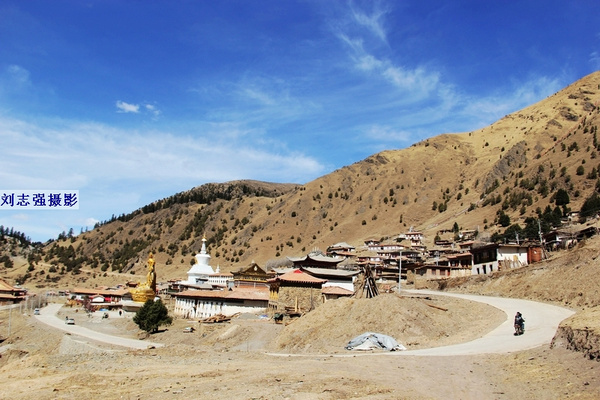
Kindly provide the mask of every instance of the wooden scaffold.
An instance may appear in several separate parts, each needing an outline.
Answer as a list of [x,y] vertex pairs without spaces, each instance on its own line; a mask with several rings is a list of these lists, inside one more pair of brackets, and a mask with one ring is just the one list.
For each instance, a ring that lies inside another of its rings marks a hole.
[[357,298],[372,298],[379,295],[377,285],[370,266],[367,265],[362,267],[362,274],[356,290],[354,296]]

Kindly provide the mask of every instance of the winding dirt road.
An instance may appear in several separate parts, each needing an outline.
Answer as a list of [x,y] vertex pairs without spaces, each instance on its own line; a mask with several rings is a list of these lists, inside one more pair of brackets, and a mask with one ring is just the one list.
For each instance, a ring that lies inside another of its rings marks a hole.
[[[493,306],[507,313],[507,318],[503,323],[483,337],[472,341],[455,345],[426,349],[404,351],[392,354],[412,355],[443,356],[467,355],[497,353],[507,353],[526,350],[550,343],[555,334],[559,324],[563,320],[574,314],[574,311],[565,308],[543,303],[527,300],[462,294],[422,290],[407,291],[405,292],[432,295],[442,295],[480,302]],[[513,324],[514,316],[518,310],[525,319],[525,334],[521,336],[513,336],[514,330]]]
[[73,335],[77,335],[83,337],[93,340],[119,346],[135,349],[146,349],[150,347],[162,347],[163,344],[116,336],[104,334],[93,330],[76,325],[67,325],[64,320],[57,317],[56,315],[62,306],[62,304],[49,304],[49,305],[41,309],[41,314],[34,316],[40,321],[52,327],[66,332]]
[[[561,321],[574,314],[574,311],[565,308],[538,302],[526,300],[443,292],[423,290],[403,290],[404,293],[427,295],[440,295],[480,302],[493,306],[505,312],[507,316],[506,320],[496,328],[481,338],[459,344],[425,349],[377,353],[366,352],[362,353],[355,351],[350,354],[330,354],[331,357],[384,356],[448,356],[510,353],[534,348],[551,342]],[[517,311],[521,312],[525,320],[525,334],[521,336],[514,336],[513,318]],[[301,354],[291,354],[269,353],[274,356],[312,356]]]
[[[575,313],[571,310],[553,305],[526,300],[420,290],[404,290],[405,293],[430,295],[444,295],[488,304],[505,312],[507,316],[505,321],[496,328],[481,338],[471,341],[454,345],[424,349],[385,353],[367,353],[353,352],[347,355],[330,355],[336,357],[348,357],[378,355],[386,355],[401,356],[405,355],[426,356],[450,356],[516,352],[533,348],[550,343],[561,321]],[[42,309],[42,314],[35,316],[39,321],[68,333],[111,344],[136,349],[146,349],[150,347],[162,347],[163,344],[150,342],[104,334],[76,325],[67,325],[56,314],[62,306],[61,304],[51,304]],[[522,313],[526,321],[526,327],[525,334],[521,336],[513,336],[513,316],[518,311]],[[313,355],[268,353],[274,356],[315,356]]]

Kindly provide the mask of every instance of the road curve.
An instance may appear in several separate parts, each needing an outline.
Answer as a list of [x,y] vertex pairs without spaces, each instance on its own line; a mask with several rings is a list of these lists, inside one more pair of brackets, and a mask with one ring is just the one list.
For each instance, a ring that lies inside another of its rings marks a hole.
[[[533,301],[517,299],[422,290],[403,290],[401,293],[429,295],[440,295],[454,297],[484,303],[500,309],[506,313],[506,320],[492,331],[480,338],[468,342],[452,345],[424,349],[377,353],[354,351],[343,354],[333,354],[327,355],[334,357],[379,356],[448,356],[509,353],[526,350],[550,343],[555,334],[559,324],[563,320],[574,314],[574,311],[561,307]],[[517,311],[521,312],[526,321],[524,336],[514,336],[513,318]],[[314,354],[289,354],[267,353],[274,356],[314,356]]]
[[64,320],[57,317],[56,314],[62,306],[62,304],[49,304],[49,305],[41,309],[41,315],[35,315],[36,319],[52,327],[74,335],[85,337],[89,339],[114,345],[136,349],[147,349],[150,347],[162,347],[163,344],[144,341],[105,334],[98,332],[76,325],[67,325]]
[[[490,305],[504,311],[507,315],[506,320],[496,328],[481,338],[468,342],[454,345],[425,349],[403,351],[397,353],[404,355],[428,355],[445,356],[502,353],[521,351],[537,347],[550,343],[555,334],[559,324],[563,320],[574,314],[572,310],[544,303],[519,299],[484,296],[420,290],[404,291],[413,294],[442,295],[480,302]],[[514,330],[513,324],[514,316],[517,311],[521,312],[526,321],[525,326],[525,333],[521,336],[513,336]]]

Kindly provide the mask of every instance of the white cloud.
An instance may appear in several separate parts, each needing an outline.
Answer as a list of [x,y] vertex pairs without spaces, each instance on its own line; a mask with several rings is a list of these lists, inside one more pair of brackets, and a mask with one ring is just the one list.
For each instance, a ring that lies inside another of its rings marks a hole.
[[[315,177],[322,172],[322,166],[311,157],[292,153],[272,152],[269,142],[258,142],[243,135],[229,134],[230,125],[203,126],[191,131],[203,131],[202,137],[189,134],[175,134],[156,131],[149,132],[127,131],[96,123],[60,122],[48,121],[41,124],[31,123],[0,117],[0,140],[4,144],[0,153],[0,179],[6,187],[20,187],[25,185],[34,189],[48,187],[67,187],[81,190],[99,185],[111,186],[130,181],[144,190],[153,186],[149,183],[159,181],[167,187],[170,181],[192,186],[204,181],[221,181],[246,178],[280,181],[306,181]],[[132,190],[126,186],[125,191]]]
[[84,219],[84,226],[89,227],[93,227],[95,224],[100,222],[100,221],[92,217],[91,217]]
[[593,51],[590,55],[590,62],[595,70],[596,70],[600,69],[600,53],[596,51]]
[[481,119],[483,124],[489,124],[508,114],[535,103],[548,96],[560,90],[563,86],[558,78],[542,77],[532,77],[527,80],[513,82],[512,87],[504,91],[486,96],[473,97],[473,96],[463,98],[462,114],[467,115]]
[[377,37],[383,41],[386,41],[386,34],[385,30],[383,26],[382,17],[387,14],[388,10],[383,10],[379,9],[380,3],[375,3],[374,9],[372,13],[368,14],[359,9],[355,8],[351,6],[351,13],[353,18],[355,22],[362,26],[366,28]]
[[131,113],[138,114],[142,113],[149,114],[154,118],[158,117],[163,113],[153,104],[147,103],[142,105],[129,103],[119,100],[115,103],[117,110],[117,112],[122,113]]
[[366,135],[370,140],[374,140],[398,145],[397,141],[398,142],[406,143],[411,140],[411,136],[409,132],[398,130],[394,128],[389,126],[373,125],[366,131]]
[[117,112],[124,113],[139,113],[140,107],[138,104],[130,104],[119,100],[116,102]]
[[[350,52],[350,56],[354,63],[354,67],[361,71],[369,73],[384,79],[395,87],[403,92],[410,92],[412,101],[416,102],[433,93],[440,87],[440,74],[436,71],[431,71],[423,66],[419,66],[412,68],[400,65],[389,58],[375,55],[374,52],[369,50],[366,45],[367,41],[359,36],[351,37],[346,31],[340,30],[335,33],[339,39],[348,46]],[[378,12],[374,16],[368,17],[353,9],[354,20],[359,24],[371,27],[380,37],[385,38],[385,33],[379,21],[380,17],[386,13]]]
[[[189,128],[188,132],[176,134],[157,131],[144,132],[120,129],[102,124],[51,120],[28,122],[0,115],[0,180],[5,188],[43,189],[66,188],[79,190],[81,200],[79,213],[50,213],[42,224],[42,214],[32,215],[40,224],[27,226],[26,234],[43,239],[49,226],[93,226],[97,220],[109,219],[111,214],[127,213],[153,201],[207,182],[222,182],[238,179],[252,179],[277,182],[307,182],[323,174],[325,167],[312,157],[293,151],[284,151],[286,144],[269,141],[258,141],[253,137],[228,133],[230,129],[240,129],[229,125],[206,125]],[[3,213],[1,222],[10,215]]]
[[158,117],[162,112],[155,106],[151,104],[145,104],[145,106],[144,106],[147,111],[155,117]]
[[30,75],[29,71],[22,67],[17,65],[11,65],[7,67],[7,72],[12,82],[16,85],[21,87],[26,86],[30,84]]

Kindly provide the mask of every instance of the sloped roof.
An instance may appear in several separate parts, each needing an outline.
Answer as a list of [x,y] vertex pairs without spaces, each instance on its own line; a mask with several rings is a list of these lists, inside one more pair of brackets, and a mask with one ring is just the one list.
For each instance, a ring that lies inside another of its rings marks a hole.
[[9,283],[2,279],[0,279],[0,292],[4,294],[9,296],[14,295],[14,298],[18,298],[21,299],[27,296],[27,289],[20,287],[15,287],[10,285]]
[[304,267],[302,267],[302,271],[303,270],[311,274],[321,275],[325,275],[343,277],[349,277],[357,275],[361,272],[357,270],[328,269],[328,268]]
[[345,242],[339,242],[329,247],[330,249],[341,248],[356,248]]
[[470,257],[473,255],[469,252],[465,252],[461,253],[448,254],[445,256],[449,259],[464,258]]
[[176,297],[201,298],[223,299],[226,300],[228,299],[233,300],[262,300],[269,301],[269,290],[266,288],[254,288],[250,290],[239,289],[233,290],[187,290],[173,295]]
[[274,278],[268,280],[268,282],[282,281],[283,282],[308,283],[313,283],[320,284],[327,282],[327,280],[318,278],[311,275],[299,269],[295,269]]
[[343,296],[350,296],[354,294],[354,292],[340,287],[338,286],[327,286],[322,288],[321,292],[324,294],[336,295]]
[[295,262],[300,262],[304,261],[313,260],[315,261],[336,264],[344,260],[342,259],[344,258],[337,257],[333,257],[325,256],[318,254],[310,254],[303,257],[287,257],[290,261]]
[[267,272],[263,269],[256,263],[252,262],[250,265],[244,268],[239,269],[235,274],[236,275],[244,274],[261,275],[267,275]]
[[81,288],[76,288],[70,291],[71,294],[79,294],[93,296],[93,295],[112,296],[110,295],[122,296],[128,293],[130,291],[127,289],[111,289],[97,288],[93,289]]
[[5,281],[1,279],[0,280],[0,291],[4,291],[4,292],[8,291],[11,292],[17,290],[17,289],[10,285]]

